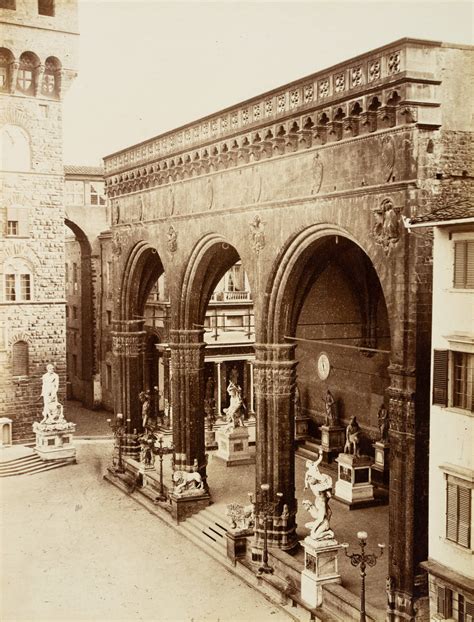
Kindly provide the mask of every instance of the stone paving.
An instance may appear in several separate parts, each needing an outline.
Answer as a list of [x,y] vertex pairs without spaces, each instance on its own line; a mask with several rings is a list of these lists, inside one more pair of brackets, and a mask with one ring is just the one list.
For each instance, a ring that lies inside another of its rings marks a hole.
[[81,621],[85,622],[154,621],[281,621],[290,619],[279,608],[272,605],[190,542],[140,507],[131,499],[102,479],[110,458],[111,442],[77,442],[78,464],[42,474],[5,479],[0,484],[3,510],[0,515],[1,548],[1,599],[0,616],[3,622],[32,621]]

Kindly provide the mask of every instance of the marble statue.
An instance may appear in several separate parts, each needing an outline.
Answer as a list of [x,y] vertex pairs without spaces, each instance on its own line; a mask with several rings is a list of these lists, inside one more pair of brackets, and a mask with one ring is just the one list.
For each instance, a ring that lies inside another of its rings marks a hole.
[[243,426],[243,404],[240,387],[232,382],[230,382],[227,389],[227,392],[230,396],[230,404],[228,408],[224,409],[224,413],[226,416],[227,425],[226,429],[229,431],[237,427]]
[[294,394],[294,412],[295,418],[297,418],[301,417],[301,396],[300,391],[298,386],[296,384]]
[[355,416],[350,418],[350,422],[346,428],[346,440],[344,448],[344,453],[352,453],[352,455],[359,457],[360,455],[360,442],[361,430],[359,425]]
[[319,465],[323,458],[323,452],[320,450],[319,458],[315,461],[306,460],[306,469],[304,489],[310,488],[315,497],[314,503],[308,500],[303,500],[302,505],[310,514],[314,520],[304,524],[310,531],[309,539],[319,541],[334,540],[334,533],[330,526],[331,511],[329,505],[333,483],[332,479],[329,475],[321,473],[319,469]]
[[64,418],[63,407],[58,401],[57,394],[59,387],[59,376],[54,370],[54,365],[50,363],[46,366],[47,371],[42,377],[42,386],[41,395],[43,399],[43,409],[42,414],[43,418],[40,424],[51,424],[66,423]]
[[173,478],[174,488],[173,492],[178,495],[198,492],[204,489],[202,478],[199,472],[191,472],[178,470],[173,472]]
[[226,505],[226,515],[229,519],[231,524],[231,529],[244,530],[253,528],[255,524],[255,507],[253,503],[246,506],[235,503]]
[[328,388],[325,398],[324,397],[326,416],[326,426],[337,426],[339,423],[338,417],[337,406],[336,402],[330,390]]
[[379,440],[385,443],[388,442],[388,438],[389,422],[388,412],[383,402],[378,412],[378,422],[380,433],[380,438]]

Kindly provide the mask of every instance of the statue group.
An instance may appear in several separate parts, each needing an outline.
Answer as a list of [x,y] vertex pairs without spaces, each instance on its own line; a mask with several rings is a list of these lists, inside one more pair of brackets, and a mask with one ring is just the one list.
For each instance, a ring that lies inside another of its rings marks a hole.
[[325,541],[334,540],[334,533],[330,526],[331,510],[329,506],[329,501],[332,495],[332,488],[333,484],[332,479],[329,475],[321,473],[319,466],[323,458],[323,454],[321,449],[317,461],[306,460],[306,471],[304,483],[304,489],[310,489],[314,495],[314,502],[307,500],[303,500],[302,505],[310,514],[314,520],[304,524],[310,530],[309,538],[316,541]]
[[238,427],[244,426],[243,417],[243,412],[245,407],[243,403],[240,386],[235,384],[231,379],[228,386],[227,391],[230,397],[230,402],[229,407],[224,409],[224,415],[225,413],[227,423],[226,430],[230,431]]

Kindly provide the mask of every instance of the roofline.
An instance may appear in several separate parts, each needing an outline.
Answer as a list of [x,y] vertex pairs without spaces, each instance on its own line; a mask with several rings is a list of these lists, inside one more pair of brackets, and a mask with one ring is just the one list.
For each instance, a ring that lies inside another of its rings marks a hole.
[[403,223],[406,229],[410,232],[412,228],[419,228],[439,226],[446,226],[462,224],[466,224],[474,223],[474,217],[463,218],[444,220],[423,222],[419,223],[414,223],[412,224],[408,218],[404,217],[403,219]]
[[[350,63],[364,58],[372,54],[378,53],[398,45],[405,45],[409,44],[420,45],[435,47],[458,47],[462,44],[451,44],[440,41],[427,40],[415,38],[405,37],[379,47],[371,49],[330,66],[305,75],[288,83],[279,85],[268,91],[261,92],[250,98],[245,100],[239,101],[225,108],[213,112],[200,118],[194,119],[183,125],[178,126],[164,132],[157,134],[150,138],[127,146],[117,151],[107,154],[102,158],[104,161],[113,157],[129,151],[134,148],[146,145],[159,137],[163,137],[183,130],[198,123],[200,123],[232,110],[239,106],[244,106],[250,104],[254,101],[260,99],[264,96],[269,96],[284,89],[287,89],[320,74],[331,72]],[[474,50],[474,46],[463,46],[464,47]]]

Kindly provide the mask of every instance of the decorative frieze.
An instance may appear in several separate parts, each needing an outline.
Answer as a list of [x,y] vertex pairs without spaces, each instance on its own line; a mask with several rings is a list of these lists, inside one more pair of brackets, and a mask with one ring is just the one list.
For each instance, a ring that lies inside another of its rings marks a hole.
[[112,331],[112,351],[114,356],[118,356],[126,358],[134,358],[139,356],[144,350],[146,333],[145,331],[129,332],[120,332]]

